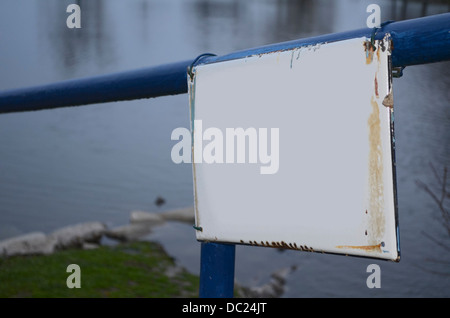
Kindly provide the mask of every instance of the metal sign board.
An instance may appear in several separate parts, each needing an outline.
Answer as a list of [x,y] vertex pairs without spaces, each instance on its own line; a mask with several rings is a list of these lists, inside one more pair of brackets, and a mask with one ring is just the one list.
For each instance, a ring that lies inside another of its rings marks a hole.
[[399,261],[399,250],[394,163],[393,110],[392,84],[390,67],[391,41],[387,35],[383,40],[371,41],[365,37],[312,46],[289,49],[220,62],[201,64],[194,67],[189,81],[196,230],[197,240],[242,244],[369,257]]

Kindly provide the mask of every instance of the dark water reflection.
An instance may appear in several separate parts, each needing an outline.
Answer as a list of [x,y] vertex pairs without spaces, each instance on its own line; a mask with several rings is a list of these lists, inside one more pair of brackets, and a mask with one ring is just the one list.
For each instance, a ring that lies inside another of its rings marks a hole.
[[[447,4],[423,6],[421,1],[270,1],[211,1],[203,0],[139,1],[70,1],[48,0],[36,2],[7,0],[0,3],[0,90],[131,69],[188,59],[205,52],[224,54],[237,50],[305,37],[365,27],[367,4],[379,3],[382,9],[382,20],[398,20],[449,11]],[[172,130],[177,127],[189,127],[186,95],[154,99],[0,116],[0,239],[32,231],[51,231],[64,225],[91,220],[100,220],[111,226],[127,224],[130,211],[135,209],[155,211],[192,205],[192,184],[190,167],[173,165],[170,158]],[[438,208],[429,195],[416,185],[417,179],[439,191],[430,163],[439,172],[450,165],[450,62],[406,68],[403,78],[394,81],[399,211],[402,259],[398,264],[363,259],[241,246],[237,248],[236,279],[246,284],[257,284],[267,281],[271,272],[282,267],[295,265],[299,268],[290,276],[287,297],[383,297],[450,297],[449,253],[422,233],[428,233],[448,247],[449,241]],[[193,272],[199,270],[199,247],[191,227],[181,224],[168,224],[156,230],[148,239],[159,239],[179,262]],[[82,6],[82,29],[70,30],[65,26],[67,5],[76,2]],[[382,270],[382,289],[373,290],[366,288],[367,264],[378,263]],[[161,207],[155,206],[154,201],[160,194],[168,202]]]

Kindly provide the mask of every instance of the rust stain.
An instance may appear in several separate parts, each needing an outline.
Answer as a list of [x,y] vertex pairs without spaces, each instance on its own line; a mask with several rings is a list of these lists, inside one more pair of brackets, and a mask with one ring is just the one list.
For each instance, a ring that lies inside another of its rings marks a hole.
[[377,77],[376,74],[374,80],[375,90],[375,94],[377,98],[379,97],[378,90],[378,84]]
[[295,243],[287,243],[283,241],[279,242],[277,242],[271,241],[273,242],[263,241],[258,242],[256,241],[251,241],[251,240],[246,243],[242,240],[239,241],[243,244],[248,244],[254,246],[259,246],[268,247],[279,248],[297,250],[303,251],[314,252],[313,248],[309,247],[305,245],[298,245]]
[[366,64],[371,64],[372,60],[373,60],[373,56],[374,52],[373,47],[370,41],[365,41],[364,44],[363,44],[366,55]]
[[369,252],[381,252],[381,248],[383,245],[383,243],[380,243],[376,245],[358,246],[344,245],[336,246],[336,248],[345,249],[356,249],[363,250]]
[[383,105],[390,108],[393,108],[394,105],[393,96],[392,90],[391,90],[388,95],[385,96],[382,102]]
[[384,199],[383,196],[384,192],[383,183],[383,156],[381,140],[381,131],[380,112],[378,104],[375,99],[371,97],[372,113],[369,117],[368,121],[369,133],[369,147],[368,178],[369,192],[368,221],[368,239],[369,245],[374,245],[381,240],[384,234],[385,230]]

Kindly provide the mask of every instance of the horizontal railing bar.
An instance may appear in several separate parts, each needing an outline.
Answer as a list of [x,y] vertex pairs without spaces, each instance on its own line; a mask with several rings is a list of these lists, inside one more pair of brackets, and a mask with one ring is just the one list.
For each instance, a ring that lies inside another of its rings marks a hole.
[[[0,113],[20,112],[109,102],[182,94],[187,92],[187,69],[195,59],[137,70],[92,77],[64,81],[52,84],[0,92]],[[376,32],[376,39],[383,38],[386,33],[390,34],[393,41],[392,63],[394,67],[432,63],[446,60],[450,60],[450,12],[426,17],[389,23]],[[216,57],[205,57],[199,63],[212,63],[241,58],[248,56],[290,49],[298,47],[332,42],[359,37],[365,37],[370,38],[373,34],[373,30],[368,28],[348,31],[269,45]]]
[[[390,34],[394,44],[394,49],[392,53],[392,63],[393,67],[407,66],[432,63],[441,61],[450,60],[450,13],[445,13],[431,16],[389,23],[376,32],[375,39],[382,39],[388,33]],[[223,61],[276,51],[286,50],[311,45],[334,42],[354,38],[365,37],[370,38],[373,33],[373,29],[365,28],[361,29],[329,34],[308,38],[279,43],[248,50],[241,51],[218,57],[207,58],[208,63]]]
[[176,63],[105,75],[62,81],[57,83],[33,87],[0,92],[0,113],[29,111],[100,103],[148,98],[187,93],[186,73],[187,67],[193,61],[184,61]]

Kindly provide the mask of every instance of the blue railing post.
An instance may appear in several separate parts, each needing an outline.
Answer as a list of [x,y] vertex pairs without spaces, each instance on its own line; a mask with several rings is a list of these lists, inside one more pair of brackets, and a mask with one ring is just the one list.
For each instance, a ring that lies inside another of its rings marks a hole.
[[201,246],[200,282],[199,297],[204,298],[232,298],[234,291],[234,280],[235,258],[235,244],[206,243],[202,241]]

